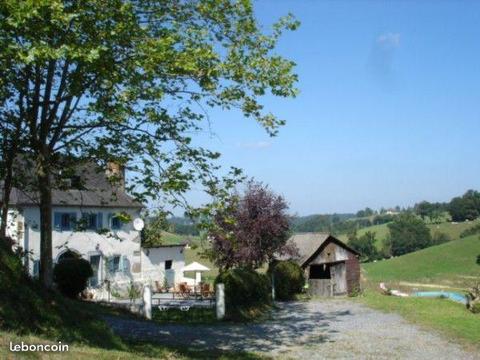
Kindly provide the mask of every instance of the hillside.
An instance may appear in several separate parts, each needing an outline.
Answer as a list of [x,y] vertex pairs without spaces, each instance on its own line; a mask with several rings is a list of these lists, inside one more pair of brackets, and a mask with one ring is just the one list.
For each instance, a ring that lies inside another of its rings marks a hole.
[[200,236],[184,235],[178,234],[165,231],[162,231],[161,236],[154,242],[148,245],[152,247],[163,245],[171,245],[183,243],[187,243],[192,244],[196,243],[197,245],[200,241]]
[[20,258],[12,254],[3,240],[0,241],[0,329],[22,334],[31,333],[39,334],[53,338],[59,338],[66,342],[73,342],[77,341],[93,345],[106,345],[110,347],[118,347],[121,343],[106,326],[103,322],[90,311],[89,304],[83,304],[79,302],[66,299],[53,291],[47,291],[36,281],[32,280],[24,274]]
[[[438,224],[427,224],[427,226],[431,231],[432,235],[436,232],[441,232],[446,234],[450,236],[452,240],[456,240],[460,239],[460,235],[463,231],[472,227],[476,225],[480,224],[480,218],[473,221],[459,223],[449,222],[445,222]],[[377,247],[381,248],[383,239],[384,240],[389,232],[388,227],[388,223],[383,224],[371,226],[359,229],[357,232],[358,236],[364,235],[367,231],[375,232],[377,241]],[[347,242],[348,240],[347,234],[342,234],[337,237],[343,241]]]
[[435,246],[395,258],[371,263],[363,264],[364,274],[368,280],[375,282],[386,281],[384,282],[411,281],[425,283],[431,283],[460,286],[467,285],[476,277],[480,279],[480,266],[476,264],[476,257],[480,252],[480,239],[477,235]]

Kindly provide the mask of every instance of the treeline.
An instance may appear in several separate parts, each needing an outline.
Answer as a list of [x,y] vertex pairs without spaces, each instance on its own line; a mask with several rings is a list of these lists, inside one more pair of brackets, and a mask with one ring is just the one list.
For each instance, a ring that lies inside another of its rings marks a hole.
[[185,217],[172,217],[167,219],[168,225],[168,230],[169,232],[181,235],[185,235],[198,236],[200,233],[196,223],[190,219]]
[[336,235],[350,233],[355,230],[375,225],[378,225],[390,222],[394,219],[395,215],[383,213],[369,217],[356,218],[354,214],[337,214],[315,215],[304,217],[293,217],[291,221],[291,232],[327,232]]
[[459,222],[474,220],[480,216],[480,192],[473,190],[468,190],[466,193],[458,197],[454,197],[449,203],[431,203],[427,201],[423,201],[415,205],[414,209],[416,214],[420,216],[424,220],[429,219],[433,222],[440,222],[443,213],[448,212],[452,221]]

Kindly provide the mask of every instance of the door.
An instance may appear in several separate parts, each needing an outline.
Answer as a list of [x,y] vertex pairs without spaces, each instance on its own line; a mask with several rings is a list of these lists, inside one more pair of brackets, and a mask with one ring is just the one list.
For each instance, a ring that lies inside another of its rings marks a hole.
[[101,255],[94,255],[90,256],[90,262],[93,272],[93,276],[89,279],[89,283],[90,287],[95,287],[99,286],[101,278],[100,267],[101,259]]
[[346,293],[347,291],[346,280],[346,266],[344,262],[343,262],[331,266],[331,276],[333,280],[334,284],[334,295],[341,295]]

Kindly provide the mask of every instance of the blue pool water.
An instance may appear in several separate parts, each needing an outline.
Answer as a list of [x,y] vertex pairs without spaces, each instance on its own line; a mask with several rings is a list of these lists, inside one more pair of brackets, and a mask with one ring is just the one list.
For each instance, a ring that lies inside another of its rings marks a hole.
[[432,297],[447,298],[461,303],[466,304],[467,301],[466,296],[460,293],[453,292],[433,291],[427,291],[423,292],[417,292],[413,293],[414,296],[425,297]]

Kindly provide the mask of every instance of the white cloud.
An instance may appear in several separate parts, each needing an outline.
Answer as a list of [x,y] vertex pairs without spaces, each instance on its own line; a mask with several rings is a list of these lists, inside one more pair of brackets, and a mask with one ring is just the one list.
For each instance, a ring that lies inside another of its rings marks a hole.
[[380,34],[377,38],[377,43],[383,46],[396,48],[400,45],[401,35],[398,33],[387,32],[389,33]]
[[271,142],[267,141],[256,141],[258,142],[242,143],[237,144],[238,147],[248,149],[264,149],[268,148],[272,145]]

